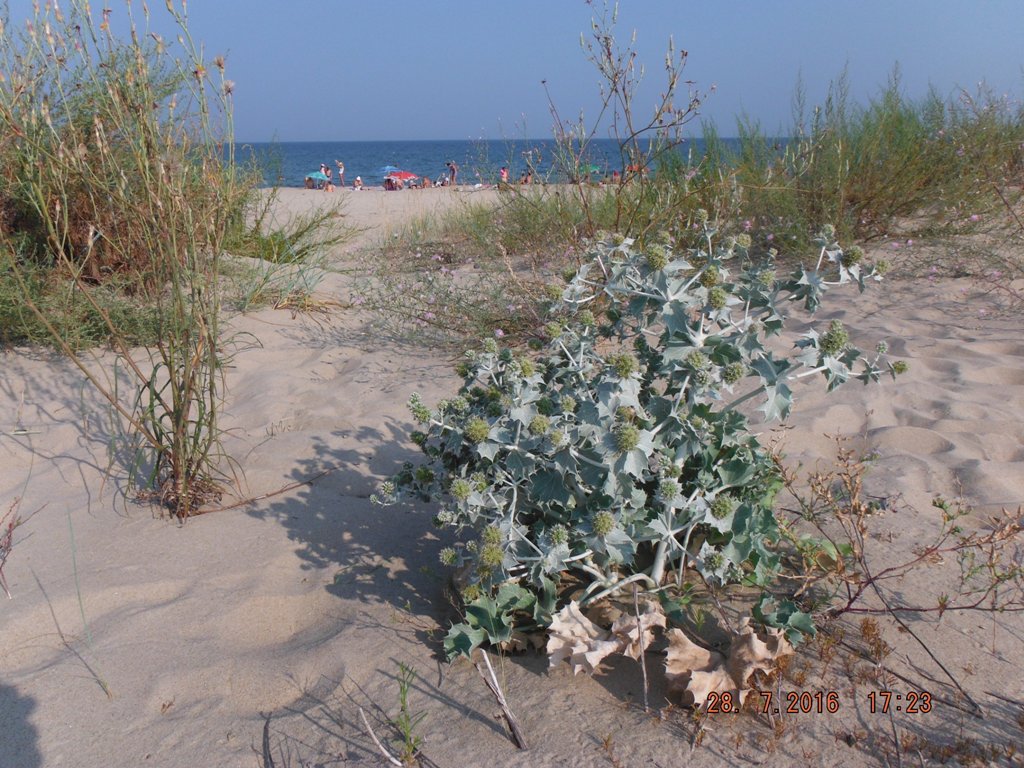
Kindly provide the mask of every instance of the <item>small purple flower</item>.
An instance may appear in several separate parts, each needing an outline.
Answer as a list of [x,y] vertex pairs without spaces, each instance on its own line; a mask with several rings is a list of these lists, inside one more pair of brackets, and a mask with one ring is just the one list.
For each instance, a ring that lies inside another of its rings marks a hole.
[[894,241],[890,243],[890,247],[893,249],[898,249],[901,245],[897,242]]
[[908,247],[913,246],[914,242],[914,240],[913,239],[909,239],[905,242]]
[[972,214],[969,218],[971,222],[979,222],[981,219],[980,215],[976,214]]
[[431,321],[435,319],[436,315],[432,312],[428,311],[428,312],[423,313],[423,319],[427,321]]
[[774,234],[770,233],[765,237],[768,242],[772,242],[774,239]]
[[753,225],[750,219],[744,221],[742,225],[745,232],[749,232],[753,226]]
[[505,334],[503,330],[499,328],[495,329],[494,334],[495,338],[500,338],[504,337]]

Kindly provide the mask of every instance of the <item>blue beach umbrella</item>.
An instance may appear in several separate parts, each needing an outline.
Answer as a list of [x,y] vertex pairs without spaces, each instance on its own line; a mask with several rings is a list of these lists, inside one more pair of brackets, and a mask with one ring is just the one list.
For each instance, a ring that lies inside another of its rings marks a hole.
[[400,171],[401,169],[395,166],[391,165],[386,165],[379,170],[382,175],[387,175],[396,172]]
[[318,171],[307,174],[305,177],[307,179],[311,179],[317,181],[327,181],[328,178],[323,172]]

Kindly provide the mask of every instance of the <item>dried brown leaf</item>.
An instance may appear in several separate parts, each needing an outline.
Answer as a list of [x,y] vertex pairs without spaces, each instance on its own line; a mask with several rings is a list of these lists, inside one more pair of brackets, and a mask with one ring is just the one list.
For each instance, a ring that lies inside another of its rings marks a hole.
[[666,671],[669,693],[680,696],[684,704],[703,709],[711,693],[730,693],[737,705],[741,705],[749,690],[746,683],[755,670],[770,671],[778,658],[794,652],[781,630],[771,628],[765,631],[762,639],[751,625],[749,618],[743,620],[730,645],[728,657],[697,645],[688,639],[680,629],[668,631],[669,647],[666,652]]
[[[654,602],[647,602],[643,611],[638,618],[635,614],[621,614],[612,625],[611,632],[622,644],[622,652],[635,660],[639,660],[642,650],[650,647],[653,641],[653,630],[656,626],[664,629],[666,625],[666,619],[660,605]],[[641,644],[641,627],[643,634],[643,641]]]

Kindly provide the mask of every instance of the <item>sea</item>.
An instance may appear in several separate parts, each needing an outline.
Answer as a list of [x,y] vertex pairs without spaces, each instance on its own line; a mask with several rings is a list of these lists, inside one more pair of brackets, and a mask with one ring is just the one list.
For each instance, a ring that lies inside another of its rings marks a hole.
[[[306,176],[319,170],[322,162],[333,170],[333,180],[337,182],[336,160],[345,163],[345,185],[350,187],[358,175],[366,186],[381,186],[387,174],[397,168],[435,181],[447,176],[446,162],[454,161],[458,168],[457,182],[462,185],[497,184],[502,166],[508,167],[510,181],[517,182],[528,169],[532,169],[536,181],[565,181],[564,164],[556,162],[558,147],[552,139],[522,140],[439,140],[236,143],[236,160],[256,165],[261,174],[264,186],[302,187]],[[623,161],[618,141],[598,138],[590,142],[580,164],[586,174],[600,177],[623,171]],[[683,160],[697,161],[704,155],[703,139],[691,139],[677,148]],[[737,140],[725,139],[728,144]]]

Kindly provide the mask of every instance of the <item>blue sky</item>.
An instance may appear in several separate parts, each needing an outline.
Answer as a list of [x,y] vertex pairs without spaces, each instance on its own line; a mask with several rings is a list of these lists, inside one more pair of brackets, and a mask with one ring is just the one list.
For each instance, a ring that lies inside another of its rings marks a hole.
[[[599,76],[580,50],[579,39],[602,4],[573,0],[189,0],[192,34],[205,42],[209,55],[224,54],[235,91],[236,137],[241,140],[492,139],[550,136],[552,121],[542,79],[564,118],[596,113]],[[947,97],[986,81],[997,94],[1024,94],[1024,0],[622,0],[617,30],[624,43],[635,29],[640,60],[648,69],[636,109],[646,114],[664,83],[661,68],[668,36],[690,53],[685,75],[705,91],[715,86],[701,113],[717,122],[722,135],[733,135],[735,115],[745,111],[770,132],[790,126],[794,85],[801,74],[810,104],[821,102],[829,82],[847,65],[854,99],[862,101],[883,86],[898,61],[905,93],[916,99],[932,85]],[[10,0],[12,20],[26,15],[30,0]],[[124,0],[106,0],[116,17],[124,13]],[[165,15],[162,0],[151,0],[154,18]]]

